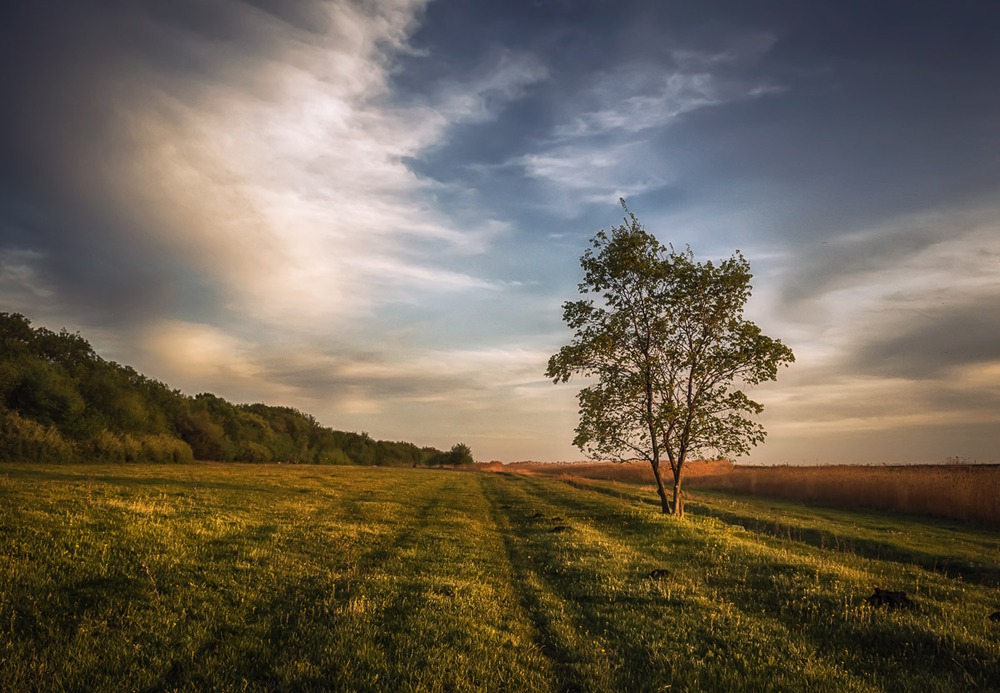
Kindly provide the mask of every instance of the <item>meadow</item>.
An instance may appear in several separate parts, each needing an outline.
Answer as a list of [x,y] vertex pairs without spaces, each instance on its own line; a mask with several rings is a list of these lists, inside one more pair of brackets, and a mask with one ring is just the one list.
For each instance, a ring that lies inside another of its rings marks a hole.
[[[693,490],[684,522],[662,516],[649,489],[600,480],[417,469],[217,464],[165,465],[6,465],[0,466],[0,690],[182,690],[515,691],[730,690],[789,691],[1000,690],[1000,624],[988,619],[1000,606],[1000,533],[953,522],[810,506]],[[875,587],[907,592],[917,608],[891,611],[865,603]]]

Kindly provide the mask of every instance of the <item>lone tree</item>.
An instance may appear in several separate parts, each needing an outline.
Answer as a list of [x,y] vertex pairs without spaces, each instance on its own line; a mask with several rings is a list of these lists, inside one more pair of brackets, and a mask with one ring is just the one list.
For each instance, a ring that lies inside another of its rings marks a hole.
[[[659,243],[620,202],[628,215],[621,227],[597,233],[581,259],[585,279],[579,286],[580,294],[598,296],[564,303],[564,320],[575,333],[573,341],[550,358],[546,375],[559,384],[578,374],[598,381],[579,392],[580,420],[573,443],[592,458],[620,461],[645,459],[652,467],[663,512],[683,517],[682,475],[687,458],[708,452],[744,454],[765,439],[765,429],[747,416],[761,413],[763,406],[747,397],[742,388],[776,379],[778,367],[795,361],[792,351],[778,340],[766,337],[757,325],[743,318],[744,306],[751,293],[749,264],[739,251],[719,264],[696,262],[690,247],[680,252]],[[661,460],[667,458],[673,482],[672,502],[668,497],[661,473]]]

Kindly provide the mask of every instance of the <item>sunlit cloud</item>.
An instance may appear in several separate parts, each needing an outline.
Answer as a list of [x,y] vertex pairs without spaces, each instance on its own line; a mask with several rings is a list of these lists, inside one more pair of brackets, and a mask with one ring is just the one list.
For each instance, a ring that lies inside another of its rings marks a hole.
[[486,120],[546,72],[527,58],[505,53],[467,81],[450,83],[428,103],[394,106],[388,98],[391,66],[385,48],[403,48],[416,5],[367,12],[360,6],[337,2],[330,7],[330,34],[305,37],[283,23],[271,22],[259,30],[290,35],[271,38],[281,48],[265,55],[224,54],[212,56],[229,75],[228,87],[210,91],[195,78],[155,89],[139,86],[119,123],[129,139],[111,165],[117,207],[128,210],[135,227],[152,236],[157,246],[223,285],[227,307],[270,323],[347,319],[419,290],[449,291],[489,288],[489,283],[447,268],[457,255],[484,252],[504,224],[490,219],[463,226],[425,201],[436,185],[415,175],[405,161],[437,143],[457,123]]

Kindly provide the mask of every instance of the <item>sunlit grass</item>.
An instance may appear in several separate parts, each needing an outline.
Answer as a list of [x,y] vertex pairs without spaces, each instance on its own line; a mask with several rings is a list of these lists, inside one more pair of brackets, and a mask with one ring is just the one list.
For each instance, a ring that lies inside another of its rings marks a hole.
[[[662,516],[644,489],[516,476],[401,469],[202,465],[173,467],[4,465],[0,475],[0,690],[51,689],[106,690],[218,688],[374,690],[988,690],[1000,681],[1000,626],[986,619],[998,604],[996,534],[952,525],[705,495],[693,499],[684,523]],[[920,605],[914,612],[874,611],[862,601],[877,586],[907,591]],[[954,565],[975,563],[974,580],[958,578]],[[940,554],[940,570],[922,560],[930,553]],[[886,548],[882,557],[868,550],[876,541]],[[651,580],[654,568],[669,574]]]

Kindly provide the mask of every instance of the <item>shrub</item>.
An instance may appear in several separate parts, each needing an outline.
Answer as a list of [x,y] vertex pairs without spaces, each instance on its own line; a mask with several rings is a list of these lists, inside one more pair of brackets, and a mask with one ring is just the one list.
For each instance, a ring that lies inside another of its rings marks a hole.
[[64,438],[56,428],[23,418],[18,413],[0,410],[0,460],[8,461],[55,462],[68,462],[76,460],[76,451],[72,443]]

